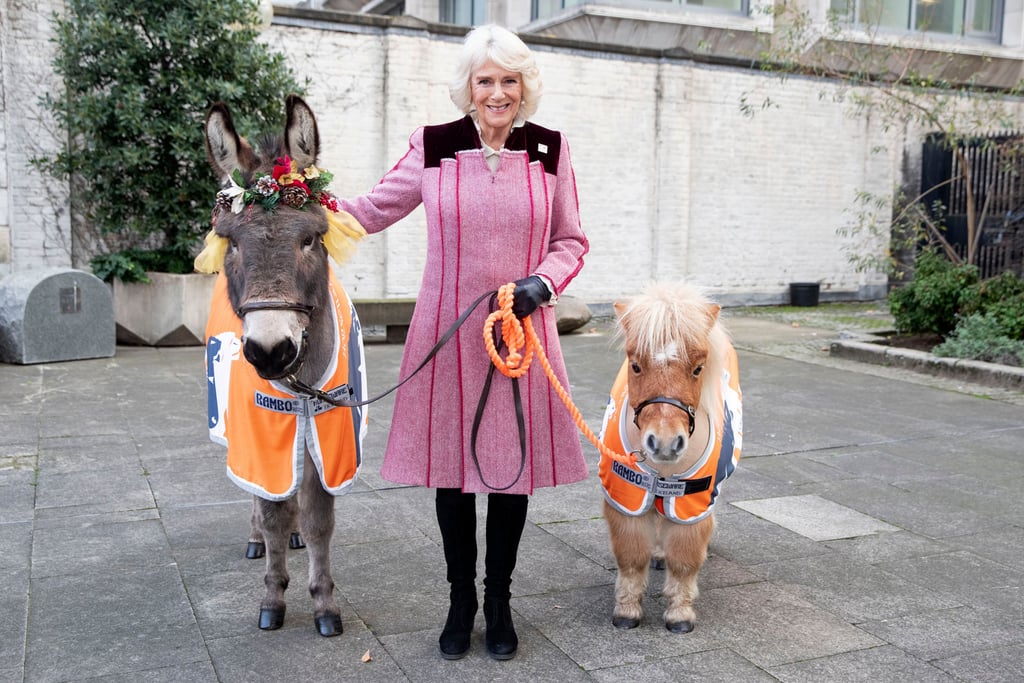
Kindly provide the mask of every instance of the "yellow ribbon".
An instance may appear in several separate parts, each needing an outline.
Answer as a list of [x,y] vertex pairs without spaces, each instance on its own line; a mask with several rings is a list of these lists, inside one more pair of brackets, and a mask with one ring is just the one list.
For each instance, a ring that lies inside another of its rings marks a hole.
[[[327,211],[328,229],[322,240],[331,258],[340,265],[346,263],[354,254],[359,241],[366,236],[366,231],[352,215],[342,211],[336,212]],[[201,273],[213,273],[221,271],[228,246],[228,239],[217,234],[215,230],[211,230],[204,239],[204,248],[194,260],[194,270]]]
[[330,256],[337,264],[341,265],[348,261],[354,254],[359,241],[367,234],[362,225],[349,213],[342,211],[335,213],[327,210],[328,231],[323,237],[323,242]]

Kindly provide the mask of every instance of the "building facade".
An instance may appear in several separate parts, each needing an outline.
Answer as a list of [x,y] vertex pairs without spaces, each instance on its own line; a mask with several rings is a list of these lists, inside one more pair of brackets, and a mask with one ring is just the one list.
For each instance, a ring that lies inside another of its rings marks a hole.
[[[568,0],[415,0],[362,2],[275,3],[275,17],[263,37],[284,52],[298,76],[311,78],[307,99],[318,116],[324,148],[320,162],[335,173],[334,190],[343,196],[366,192],[405,152],[414,128],[457,118],[446,87],[466,26],[492,20],[517,29],[538,55],[546,90],[535,121],[567,133],[575,166],[582,218],[592,246],[584,268],[567,293],[601,306],[659,279],[682,279],[698,285],[727,304],[786,302],[789,282],[820,281],[823,300],[880,298],[888,288],[884,274],[858,271],[849,258],[850,249],[886,253],[886,239],[869,242],[841,234],[860,191],[884,194],[913,177],[925,131],[887,128],[829,96],[837,85],[810,76],[781,79],[756,68],[750,55],[773,31],[769,13],[744,1],[718,0],[703,4],[672,2],[573,3]],[[0,274],[58,264],[87,268],[87,257],[74,247],[69,192],[30,170],[29,158],[60,148],[56,132],[38,106],[38,95],[57,86],[48,67],[49,15],[61,6],[52,0],[4,2],[0,163]],[[419,210],[382,234],[368,238],[339,275],[353,298],[415,298],[423,265],[425,222]],[[1021,0],[976,0],[970,15],[951,23],[949,36],[920,36],[936,54],[984,55],[985,78],[1017,82],[1023,62]],[[751,116],[745,104],[770,96],[774,105]],[[973,18],[999,14],[987,33]],[[1015,103],[1017,117],[1024,121],[1024,108]],[[826,3],[814,11],[836,10]]]

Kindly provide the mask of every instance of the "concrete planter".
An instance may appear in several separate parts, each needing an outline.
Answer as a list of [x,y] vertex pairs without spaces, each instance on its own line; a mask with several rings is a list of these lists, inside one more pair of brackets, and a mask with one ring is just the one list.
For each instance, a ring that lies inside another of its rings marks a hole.
[[113,288],[113,300],[117,342],[122,344],[152,346],[183,346],[204,345],[205,331],[214,284],[217,276],[213,274],[175,274],[149,272],[150,283],[125,283],[115,280]]

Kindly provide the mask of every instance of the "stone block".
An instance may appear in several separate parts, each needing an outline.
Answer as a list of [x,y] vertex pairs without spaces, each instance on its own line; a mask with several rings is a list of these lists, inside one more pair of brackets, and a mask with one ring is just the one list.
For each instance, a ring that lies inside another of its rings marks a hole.
[[216,274],[179,274],[148,272],[150,283],[124,283],[115,279],[113,290],[114,313],[117,341],[124,344],[148,346],[201,346],[205,344],[205,331]]
[[114,356],[115,351],[114,317],[110,289],[92,274],[68,268],[48,268],[15,273],[0,279],[0,362],[27,364]]
[[560,334],[566,334],[574,331],[586,325],[593,318],[590,308],[582,300],[569,296],[564,296],[559,298],[555,307],[556,317],[556,328]]

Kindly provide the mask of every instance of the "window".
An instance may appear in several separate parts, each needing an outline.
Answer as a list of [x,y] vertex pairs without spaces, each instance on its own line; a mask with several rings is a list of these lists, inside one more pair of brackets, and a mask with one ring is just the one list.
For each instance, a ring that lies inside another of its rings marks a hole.
[[484,24],[486,20],[486,0],[440,0],[440,22],[469,26]]
[[[623,3],[623,5],[640,6],[646,9],[656,9],[660,6],[705,7],[712,9],[740,12],[746,14],[748,10],[748,0],[648,0],[644,2]],[[532,19],[543,19],[554,15],[564,9],[583,4],[583,0],[532,0]]]
[[849,23],[886,29],[919,31],[957,36],[981,37],[993,40],[997,39],[1001,28],[999,22],[1003,8],[1003,0],[831,0],[831,9]]

